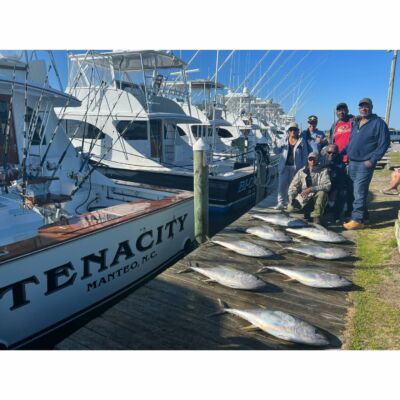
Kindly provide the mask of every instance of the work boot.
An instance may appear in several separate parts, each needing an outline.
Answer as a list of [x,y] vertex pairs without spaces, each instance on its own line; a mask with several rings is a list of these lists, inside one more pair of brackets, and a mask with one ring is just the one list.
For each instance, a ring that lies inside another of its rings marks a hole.
[[304,219],[310,222],[311,220],[311,218],[310,213],[304,213]]
[[354,220],[350,220],[350,221],[344,224],[343,225],[344,229],[349,230],[353,230],[362,229],[364,228],[364,224],[356,221]]

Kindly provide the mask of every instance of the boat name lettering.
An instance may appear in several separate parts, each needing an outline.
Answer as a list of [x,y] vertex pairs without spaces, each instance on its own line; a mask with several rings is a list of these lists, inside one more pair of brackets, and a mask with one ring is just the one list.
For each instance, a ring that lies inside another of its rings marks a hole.
[[[103,284],[144,264],[157,256],[157,252],[153,250],[149,253],[142,255],[140,261],[134,261],[128,264],[123,267],[110,272],[109,269],[119,265],[120,261],[124,262],[137,255],[133,252],[129,239],[119,243],[117,249],[112,258],[107,255],[109,249],[105,248],[98,251],[98,253],[92,253],[81,258],[82,262],[81,275],[71,261],[49,269],[43,272],[45,277],[46,287],[45,295],[47,296],[73,285],[78,277],[82,280],[89,278],[96,274],[107,271],[108,275],[94,281],[86,287],[88,291],[99,287]],[[138,236],[134,242],[136,251],[140,253],[151,250],[155,246],[161,244],[165,239],[173,239],[176,226],[179,232],[183,231],[187,214],[174,219],[154,229],[146,230]],[[27,286],[40,284],[40,280],[38,276],[33,275],[0,288],[0,301],[7,292],[12,296],[12,302],[10,310],[15,310],[30,303],[26,290]],[[108,260],[112,260],[111,264],[108,264]]]
[[238,193],[239,193],[246,190],[251,188],[254,187],[255,183],[255,179],[254,177],[250,177],[244,180],[239,183]]

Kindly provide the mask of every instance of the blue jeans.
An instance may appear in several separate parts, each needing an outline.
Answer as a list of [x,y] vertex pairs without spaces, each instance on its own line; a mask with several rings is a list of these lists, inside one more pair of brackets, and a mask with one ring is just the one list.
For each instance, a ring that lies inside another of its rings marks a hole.
[[349,173],[350,177],[353,182],[354,190],[354,196],[353,209],[351,218],[356,221],[362,223],[366,219],[368,215],[367,206],[367,200],[369,187],[373,174],[374,170],[374,166],[370,167],[370,168],[365,165],[364,161],[355,161],[349,160]]
[[288,189],[291,182],[293,178],[297,171],[295,166],[286,166],[279,172],[278,179],[278,195],[277,199],[278,201],[278,205],[282,205],[287,206],[288,204]]

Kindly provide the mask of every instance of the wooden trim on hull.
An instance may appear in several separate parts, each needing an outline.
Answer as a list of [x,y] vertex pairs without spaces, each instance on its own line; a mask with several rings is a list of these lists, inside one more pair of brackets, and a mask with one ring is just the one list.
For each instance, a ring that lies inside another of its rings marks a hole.
[[36,252],[44,250],[50,247],[60,245],[68,241],[75,240],[87,235],[93,234],[101,230],[105,230],[120,224],[128,222],[156,212],[167,207],[171,207],[183,202],[191,200],[194,196],[189,192],[181,192],[180,194],[159,200],[149,200],[126,203],[83,214],[78,217],[74,217],[58,223],[46,225],[39,230],[38,235],[28,239],[9,244],[4,246],[0,246],[0,266],[5,263],[18,258],[28,256]]

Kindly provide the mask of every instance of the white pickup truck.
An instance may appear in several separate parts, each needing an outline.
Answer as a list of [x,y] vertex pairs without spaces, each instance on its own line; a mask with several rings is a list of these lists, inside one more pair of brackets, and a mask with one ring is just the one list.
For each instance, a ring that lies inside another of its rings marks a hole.
[[393,129],[389,129],[390,134],[390,138],[391,142],[399,142],[400,144],[400,131],[398,130]]

